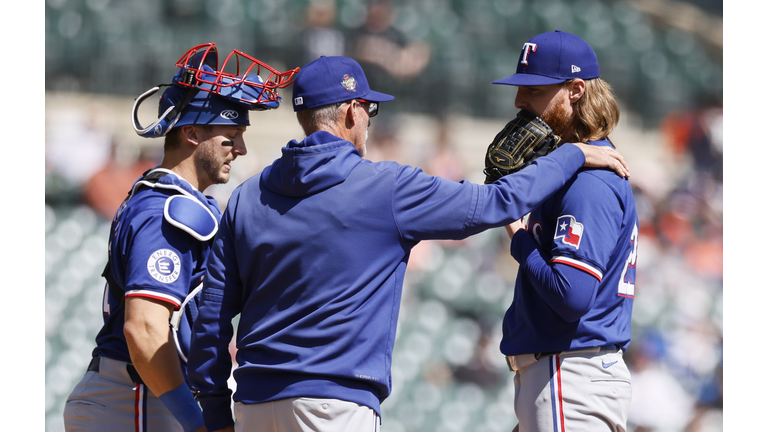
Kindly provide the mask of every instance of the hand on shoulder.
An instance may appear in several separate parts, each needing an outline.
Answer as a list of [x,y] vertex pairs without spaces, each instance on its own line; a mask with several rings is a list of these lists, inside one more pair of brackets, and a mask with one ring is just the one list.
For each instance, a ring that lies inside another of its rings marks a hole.
[[608,168],[614,170],[620,177],[627,178],[630,176],[629,168],[621,154],[613,148],[601,146],[595,146],[583,143],[572,143],[582,150],[585,156],[585,162],[584,167],[593,168]]

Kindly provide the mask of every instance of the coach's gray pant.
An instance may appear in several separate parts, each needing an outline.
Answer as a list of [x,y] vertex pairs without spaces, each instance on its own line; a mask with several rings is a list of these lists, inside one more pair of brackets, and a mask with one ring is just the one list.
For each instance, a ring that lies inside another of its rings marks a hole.
[[369,407],[346,401],[335,399],[302,397],[257,404],[246,404],[234,402],[235,421],[235,432],[335,432],[344,431],[367,432],[378,432],[380,421],[375,411]]
[[64,413],[65,431],[70,432],[80,431],[149,432],[183,432],[183,428],[159,399],[152,394],[145,385],[134,383],[126,369],[127,363],[107,358],[100,357],[98,371],[88,371],[67,399]]

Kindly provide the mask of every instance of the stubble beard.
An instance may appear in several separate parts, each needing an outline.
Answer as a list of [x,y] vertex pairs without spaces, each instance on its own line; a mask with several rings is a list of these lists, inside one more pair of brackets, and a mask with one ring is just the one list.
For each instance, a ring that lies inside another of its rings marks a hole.
[[204,173],[208,178],[211,184],[223,184],[228,182],[230,174],[222,172],[223,163],[218,158],[214,150],[214,144],[209,142],[202,145],[202,146],[197,152],[195,157],[198,164],[202,169]]

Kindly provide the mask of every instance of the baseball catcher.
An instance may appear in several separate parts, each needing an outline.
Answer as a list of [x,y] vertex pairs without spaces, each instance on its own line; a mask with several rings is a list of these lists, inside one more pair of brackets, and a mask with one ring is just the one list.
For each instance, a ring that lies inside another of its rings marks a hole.
[[[170,84],[155,86],[137,98],[131,113],[133,127],[139,136],[149,138],[164,137],[162,162],[136,180],[113,219],[107,249],[107,264],[103,273],[106,281],[102,303],[103,326],[97,335],[91,361],[83,377],[68,397],[64,413],[65,431],[126,431],[205,432],[201,410],[187,381],[187,358],[191,341],[191,325],[198,312],[199,288],[206,272],[206,260],[219,226],[221,211],[215,198],[203,193],[209,186],[227,183],[235,160],[247,153],[244,135],[250,123],[249,112],[279,108],[281,99],[276,90],[290,85],[298,68],[287,72],[279,72],[257,59],[235,49],[219,67],[217,48],[213,42],[191,48],[176,64],[178,69]],[[158,119],[145,128],[138,120],[138,106],[162,87],[166,87],[158,102]],[[235,75],[224,71],[228,60],[237,64]],[[251,67],[239,69],[251,61]]]

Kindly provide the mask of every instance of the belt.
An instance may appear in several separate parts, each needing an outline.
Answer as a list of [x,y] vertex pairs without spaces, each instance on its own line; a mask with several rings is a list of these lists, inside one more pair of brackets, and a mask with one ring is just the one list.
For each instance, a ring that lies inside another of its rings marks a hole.
[[[141,378],[135,368],[131,363],[126,363],[126,369],[131,379],[136,383],[141,384],[145,384]],[[93,357],[88,367],[87,371],[99,372],[100,357],[96,356],[97,357]]]
[[506,356],[507,364],[510,370],[515,372],[522,367],[523,364],[531,364],[542,358],[556,355],[577,354],[596,354],[604,352],[618,352],[622,348],[615,344],[610,344],[601,347],[597,347],[568,351],[562,351],[544,352],[514,356]]
[[[561,351],[549,352],[535,353],[534,356],[535,359],[538,360],[543,357],[545,357],[563,354],[571,353],[575,353],[580,351],[591,350],[595,349],[586,348],[588,349],[583,349],[571,351]],[[598,348],[597,352],[616,352],[621,349],[618,345],[614,344],[603,346]]]

